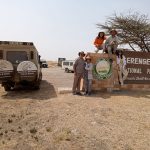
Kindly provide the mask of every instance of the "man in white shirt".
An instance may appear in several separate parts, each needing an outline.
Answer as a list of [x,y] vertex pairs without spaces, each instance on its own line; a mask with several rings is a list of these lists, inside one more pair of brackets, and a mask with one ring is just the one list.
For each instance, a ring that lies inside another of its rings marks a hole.
[[107,39],[106,40],[105,44],[105,48],[108,52],[108,54],[111,61],[112,55],[113,54],[115,54],[118,46],[119,40],[117,35],[117,31],[113,29],[113,30],[110,31],[111,36]]
[[74,71],[74,79],[72,91],[73,95],[82,95],[80,92],[80,88],[81,80],[84,76],[85,68],[85,62],[84,58],[85,54],[82,50],[81,52],[79,52],[78,56],[79,54],[79,56],[76,60],[73,67]]

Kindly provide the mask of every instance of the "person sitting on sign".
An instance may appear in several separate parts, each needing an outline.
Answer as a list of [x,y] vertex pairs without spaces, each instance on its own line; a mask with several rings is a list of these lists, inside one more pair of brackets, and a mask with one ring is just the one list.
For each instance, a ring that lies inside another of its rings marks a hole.
[[97,37],[96,38],[94,42],[94,44],[97,49],[95,52],[97,53],[100,51],[98,50],[103,50],[104,44],[103,44],[106,39],[105,34],[104,32],[99,32]]
[[92,76],[93,63],[92,65],[90,56],[86,56],[85,61],[86,61],[85,68],[84,84],[85,91],[85,95],[91,95],[91,90],[92,84],[93,74]]
[[116,51],[117,59],[118,70],[119,80],[120,84],[123,85],[124,84],[124,80],[127,78],[128,72],[126,68],[126,59],[124,55],[123,56],[123,51],[119,50]]
[[105,49],[104,47],[105,51],[104,49],[105,53],[107,51],[110,58],[110,61],[112,61],[112,54],[115,54],[118,46],[119,40],[117,35],[117,31],[114,29],[113,28],[110,32],[111,35],[110,36],[105,42]]

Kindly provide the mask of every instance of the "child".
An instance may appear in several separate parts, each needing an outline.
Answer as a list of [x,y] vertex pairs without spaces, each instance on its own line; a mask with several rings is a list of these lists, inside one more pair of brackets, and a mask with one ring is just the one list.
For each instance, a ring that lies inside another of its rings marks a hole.
[[94,44],[97,49],[95,52],[98,53],[99,50],[103,50],[103,49],[104,45],[103,47],[104,43],[103,45],[104,41],[105,39],[106,41],[105,33],[103,32],[99,32],[99,33],[94,42]]
[[88,55],[85,59],[86,59],[85,71],[86,71],[84,80],[85,88],[85,95],[91,95],[91,91],[92,83],[93,75],[92,74],[93,64],[91,63],[91,59]]
[[126,69],[126,60],[125,56],[124,56],[122,51],[121,50],[117,50],[119,51],[116,51],[117,58],[118,72],[120,84],[123,85],[124,83],[123,84],[124,81],[127,77],[128,73]]

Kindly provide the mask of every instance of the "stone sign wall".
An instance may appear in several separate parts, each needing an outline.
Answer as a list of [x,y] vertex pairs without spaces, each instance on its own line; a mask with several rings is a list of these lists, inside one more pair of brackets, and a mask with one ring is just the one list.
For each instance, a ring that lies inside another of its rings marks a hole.
[[126,66],[128,72],[128,76],[126,80],[125,79],[125,84],[150,84],[150,53],[146,52],[143,52],[125,51],[124,54],[126,58],[127,65]]
[[[149,90],[150,88],[150,53],[137,52],[125,51],[124,54],[126,58],[127,63],[126,67],[129,73],[128,74],[127,78],[124,82],[124,84],[122,87],[119,83],[118,73],[118,69],[116,61],[116,55],[113,56],[113,63],[111,67],[111,72],[112,70],[111,76],[106,76],[104,78],[103,73],[106,74],[106,73],[109,75],[109,71],[107,72],[108,69],[107,64],[104,60],[103,62],[104,59],[108,60],[109,59],[108,54],[92,53],[88,53],[92,59],[92,63],[94,64],[93,75],[94,77],[92,87],[93,90],[110,89],[117,89],[138,90],[138,89],[143,90]],[[102,67],[104,68],[100,69],[102,65]],[[96,74],[95,76],[95,72],[96,70]]]

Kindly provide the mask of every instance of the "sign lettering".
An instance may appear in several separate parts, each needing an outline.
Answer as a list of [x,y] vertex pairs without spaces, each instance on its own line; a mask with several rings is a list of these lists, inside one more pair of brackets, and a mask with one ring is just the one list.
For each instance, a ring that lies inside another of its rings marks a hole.
[[126,51],[125,50],[124,55],[126,58],[127,65],[126,66],[128,72],[128,76],[124,83],[127,84],[150,84],[150,53],[146,52],[138,52],[130,51]]

